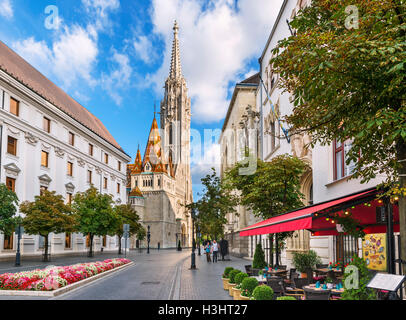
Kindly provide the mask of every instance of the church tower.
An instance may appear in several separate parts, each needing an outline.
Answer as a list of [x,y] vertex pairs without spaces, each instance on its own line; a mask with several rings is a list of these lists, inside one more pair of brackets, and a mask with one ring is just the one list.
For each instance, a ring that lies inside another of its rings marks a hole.
[[154,115],[143,160],[139,149],[134,163],[127,166],[128,182],[127,188],[128,194],[128,202],[138,211],[142,214],[141,221],[145,227],[150,226],[151,230],[151,248],[176,248],[180,241],[181,247],[190,247],[192,243],[192,222],[190,214],[185,206],[193,201],[191,173],[190,168],[190,137],[191,115],[191,101],[188,97],[186,81],[182,74],[180,56],[178,33],[180,28],[175,20],[170,72],[165,84],[165,94],[160,106],[160,119],[161,129],[158,128],[158,121]]
[[185,178],[191,173],[186,171],[188,171],[190,162],[190,134],[191,112],[191,101],[188,97],[188,91],[185,78],[183,77],[181,63],[178,33],[180,28],[175,20],[174,31],[174,37],[172,49],[172,54],[170,72],[165,84],[165,91],[164,98],[161,103],[161,128],[164,132],[164,140],[163,142],[167,159],[172,159],[176,176],[179,174]]

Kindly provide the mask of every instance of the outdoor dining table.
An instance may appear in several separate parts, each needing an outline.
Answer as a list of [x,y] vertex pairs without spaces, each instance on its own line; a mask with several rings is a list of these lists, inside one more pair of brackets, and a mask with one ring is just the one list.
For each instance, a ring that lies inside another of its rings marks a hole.
[[316,288],[315,284],[309,284],[311,285],[303,286],[303,289],[311,290],[317,292],[325,290],[331,290],[331,294],[334,295],[340,295],[344,292],[344,288],[339,289],[337,290],[336,288],[330,289],[323,289],[321,284],[320,288]]
[[315,269],[315,271],[321,273],[326,274],[331,271],[334,271],[335,274],[340,274],[342,273],[342,269],[338,270],[335,268],[331,269],[327,268],[318,268],[320,269]]
[[263,276],[254,276],[250,277],[253,278],[258,279],[256,280],[260,283],[267,283],[267,278]]
[[286,274],[287,274],[288,271],[283,269],[277,269],[279,270],[272,269],[268,269],[266,272],[271,275],[274,276],[282,276]]

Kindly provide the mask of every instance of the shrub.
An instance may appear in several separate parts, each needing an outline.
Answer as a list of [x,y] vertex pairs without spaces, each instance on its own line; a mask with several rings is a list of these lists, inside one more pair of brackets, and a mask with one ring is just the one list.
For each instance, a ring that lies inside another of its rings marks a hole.
[[248,277],[244,279],[243,280],[241,284],[241,290],[243,295],[246,296],[252,296],[253,291],[258,285],[259,284],[257,279]]
[[299,272],[306,273],[308,269],[310,269],[314,268],[316,264],[321,264],[321,260],[320,258],[315,251],[311,250],[307,251],[309,252],[294,252],[293,255],[293,263],[295,267]]
[[282,297],[277,297],[276,301],[277,300],[292,300],[296,301],[297,299],[295,297],[291,296],[280,296]]
[[258,243],[255,250],[253,262],[253,268],[258,269],[262,269],[266,267],[267,265],[266,261],[265,260],[265,256],[261,243]]
[[236,269],[232,270],[229,273],[229,283],[233,284],[237,283],[235,281],[235,276],[240,273],[241,273],[241,271]]
[[357,256],[354,256],[350,265],[358,267],[359,278],[358,289],[354,289],[346,288],[346,282],[350,282],[350,280],[346,278],[354,276],[352,272],[344,274],[344,291],[341,296],[343,300],[374,300],[376,297],[373,290],[366,287],[369,282],[371,278],[371,275],[368,269],[365,261]]
[[229,275],[230,271],[234,270],[234,268],[232,267],[226,267],[223,274],[223,278],[229,278]]
[[259,285],[261,286],[257,286],[253,291],[253,294],[252,294],[255,300],[273,300],[274,294],[273,289],[266,285]]
[[234,279],[236,284],[239,285],[241,284],[244,279],[248,277],[248,274],[243,272],[238,273],[235,277],[235,279]]

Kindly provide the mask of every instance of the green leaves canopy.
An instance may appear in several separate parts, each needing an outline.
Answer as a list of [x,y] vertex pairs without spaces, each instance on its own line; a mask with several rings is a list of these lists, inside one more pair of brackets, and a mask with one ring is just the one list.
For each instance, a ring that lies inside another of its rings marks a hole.
[[200,229],[202,235],[210,236],[212,239],[224,235],[224,224],[227,224],[226,214],[236,212],[235,207],[237,204],[237,197],[229,190],[224,188],[214,168],[212,168],[212,174],[208,174],[206,177],[201,179],[202,183],[204,186],[204,193],[199,201],[193,203],[186,206],[189,210],[195,209],[198,213],[195,220],[197,225]]
[[[271,61],[275,72],[281,74],[280,86],[294,95],[294,113],[286,118],[296,132],[304,130],[312,134],[313,143],[329,144],[335,139],[342,141],[353,139],[352,146],[346,157],[347,165],[352,161],[356,163],[354,178],[362,178],[363,182],[372,179],[378,174],[386,174],[392,182],[397,180],[400,166],[397,160],[406,159],[406,107],[405,102],[406,94],[405,77],[406,73],[405,8],[403,0],[368,1],[364,0],[314,0],[311,5],[300,12],[291,23],[297,34],[281,41],[273,51],[274,57]],[[356,6],[359,14],[359,28],[347,29],[345,23],[349,18],[345,10],[348,5]]]
[[52,192],[45,190],[41,196],[35,196],[35,202],[24,201],[20,206],[20,212],[24,213],[23,224],[26,233],[34,235],[38,234],[46,238],[51,232],[60,233],[68,231],[74,231],[76,223],[70,206],[64,203],[64,198],[60,195],[56,195],[55,191]]
[[12,191],[7,188],[5,184],[0,184],[0,230],[5,234],[10,235],[14,230],[16,226],[17,222],[15,215],[17,211],[18,201],[17,195]]
[[130,228],[130,236],[131,236],[138,233],[138,232],[141,228],[143,229],[142,225],[139,222],[140,218],[136,211],[134,210],[130,204],[122,204],[124,205],[119,205],[114,208],[114,210],[119,220],[118,227],[116,233],[118,236],[122,237],[124,232],[123,231],[123,225],[125,224],[129,224]]
[[119,225],[120,221],[113,208],[113,200],[111,195],[99,193],[97,189],[93,187],[84,192],[78,193],[74,196],[72,207],[74,210],[77,218],[78,226],[78,231],[84,234],[89,234],[98,236],[111,235],[115,235]]

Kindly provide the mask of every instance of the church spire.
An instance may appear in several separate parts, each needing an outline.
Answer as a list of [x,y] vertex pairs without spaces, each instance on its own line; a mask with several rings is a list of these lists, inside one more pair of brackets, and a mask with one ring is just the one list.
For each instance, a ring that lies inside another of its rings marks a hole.
[[175,79],[178,78],[182,77],[181,63],[180,56],[179,42],[178,35],[179,29],[177,21],[175,19],[174,28],[173,26],[174,33],[174,37],[172,49],[171,67],[170,72],[169,78]]

